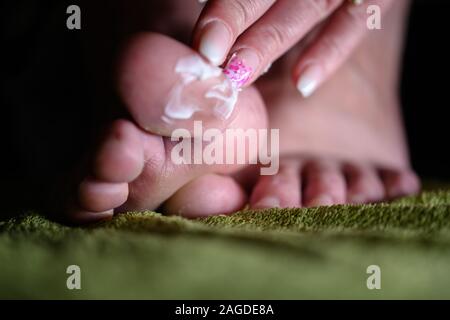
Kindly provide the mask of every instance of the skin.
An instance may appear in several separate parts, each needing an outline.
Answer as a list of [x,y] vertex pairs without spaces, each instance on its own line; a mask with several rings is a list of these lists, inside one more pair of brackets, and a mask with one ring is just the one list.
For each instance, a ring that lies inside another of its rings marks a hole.
[[[388,12],[395,1],[391,0],[366,0],[364,5],[355,5],[346,0],[331,0],[321,1],[301,0],[297,1],[285,0],[260,0],[256,1],[242,0],[223,1],[219,0],[209,0],[198,19],[194,33],[194,46],[213,62],[220,64],[230,55],[236,52],[239,57],[241,52],[243,61],[247,57],[254,71],[250,84],[258,78],[265,68],[284,54],[306,37],[315,32],[315,28],[323,22],[321,29],[314,37],[308,49],[298,55],[291,65],[291,75],[296,85],[312,66],[319,71],[315,72],[316,86],[324,82],[350,57],[352,53],[369,31],[366,25],[368,5],[376,5],[380,10],[382,15]],[[209,35],[212,29],[224,39],[220,42],[216,42]],[[249,50],[252,54],[249,59]]]
[[[265,199],[280,199],[281,207],[326,205],[348,203],[363,203],[376,202],[416,193],[420,190],[420,182],[410,167],[397,93],[398,76],[401,63],[403,36],[403,22],[407,12],[406,2],[398,2],[384,21],[385,32],[374,33],[362,43],[342,68],[310,99],[302,99],[288,83],[289,63],[296,58],[301,47],[294,49],[274,69],[277,80],[269,76],[260,82],[259,86],[269,110],[269,117],[272,127],[285,127],[280,133],[281,151],[285,156],[281,160],[282,169],[278,176],[260,178],[254,187],[251,202],[254,206]],[[380,65],[387,67],[380,72]],[[273,92],[282,92],[284,94],[274,95]],[[295,123],[288,119],[298,119]],[[292,185],[302,186],[292,189]],[[288,121],[292,124],[286,128]]]
[[[306,207],[350,203],[359,204],[383,201],[417,193],[420,189],[420,183],[416,175],[410,167],[397,95],[397,86],[403,35],[403,22],[406,12],[405,2],[395,6],[385,22],[386,33],[376,33],[364,41],[343,67],[311,99],[303,100],[289,83],[290,62],[295,59],[302,47],[297,47],[273,67],[272,71],[257,84],[263,95],[269,112],[270,126],[274,128],[283,128],[280,133],[281,151],[282,155],[279,174],[272,176],[260,176],[253,172],[243,180],[250,181],[250,207],[257,209],[276,207]],[[172,204],[177,209],[187,197]],[[387,67],[380,73],[379,64]],[[195,188],[208,189],[206,184]],[[180,192],[188,194],[187,189]],[[204,199],[205,203],[212,200]]]
[[[230,174],[241,169],[242,165],[175,165],[170,158],[170,153],[176,142],[172,142],[169,138],[151,132],[139,125],[139,121],[134,122],[123,119],[114,122],[92,156],[91,166],[88,170],[88,175],[79,182],[75,199],[68,203],[66,209],[70,221],[77,222],[88,222],[110,218],[114,212],[125,212],[131,210],[156,210],[179,189],[193,180],[206,174]],[[147,88],[140,72],[135,72],[135,65],[142,65],[141,71],[165,59],[170,62],[189,54],[196,54],[188,47],[161,34],[148,33],[139,35],[129,44],[130,53],[123,54],[118,84],[122,83],[121,77],[126,77],[128,82],[126,89],[120,90],[123,100],[128,102],[127,107],[132,115],[143,113],[151,108],[157,109],[162,107],[157,101],[144,104],[133,98],[144,94]],[[227,128],[245,130],[249,128],[258,129],[267,127],[266,111],[262,100],[257,90],[251,87],[241,93],[236,105],[237,115],[227,124]],[[215,201],[215,206],[208,209],[208,213],[219,214],[242,207],[244,200],[242,189],[234,180],[212,175],[202,181],[212,181],[213,186],[217,186],[218,190],[208,189],[209,194],[222,194],[224,201]],[[137,47],[145,53],[145,48],[164,47],[165,51],[155,51],[151,54],[134,54]],[[225,181],[229,192],[223,193],[219,181]],[[158,82],[161,91],[167,83],[173,83],[170,79]],[[174,73],[166,72],[167,77],[177,77]],[[198,214],[198,209],[192,208]],[[153,78],[147,81],[153,82]],[[234,200],[229,201],[228,197]]]
[[[280,171],[276,176],[260,177],[255,167],[243,166],[173,165],[169,156],[173,143],[167,138],[149,130],[141,121],[148,111],[148,104],[133,99],[136,95],[143,96],[148,89],[138,71],[165,60],[173,61],[187,53],[192,53],[188,46],[156,33],[143,33],[130,40],[122,53],[117,76],[118,92],[132,118],[116,120],[90,157],[90,164],[74,183],[75,195],[65,202],[64,211],[68,220],[79,224],[112,218],[113,214],[133,210],[153,210],[159,208],[165,213],[192,217],[231,213],[241,208],[248,202],[254,208],[329,205],[343,203],[362,203],[386,200],[419,192],[419,182],[409,165],[396,94],[397,77],[403,32],[402,24],[406,7],[399,5],[390,14],[386,33],[367,39],[336,74],[311,99],[303,100],[289,82],[290,64],[304,47],[299,46],[283,58],[264,79],[258,82],[258,89],[250,87],[241,92],[236,115],[231,122],[225,125],[229,128],[282,128],[280,137],[282,157]],[[167,79],[154,83],[166,91],[173,81],[173,73],[164,73]],[[132,53],[137,48],[151,48],[157,46],[164,49],[137,56]],[[379,72],[378,63],[386,64],[391,72]],[[154,102],[151,110],[161,108],[161,104]],[[347,95],[349,88],[360,88]],[[124,76],[128,85],[122,86]]]
[[[127,109],[138,126],[150,132],[163,136],[170,137],[175,129],[183,128],[193,133],[193,120],[201,120],[205,129],[210,128],[225,129],[239,110],[239,108],[234,108],[234,111],[228,119],[221,119],[213,115],[198,112],[186,120],[174,120],[170,122],[164,121],[162,117],[170,96],[173,95],[172,90],[181,80],[181,76],[174,73],[178,62],[182,57],[199,56],[194,50],[168,37],[155,33],[143,33],[135,36],[126,44],[126,48],[119,59],[120,63],[117,72],[119,76],[117,81],[118,91]],[[183,96],[198,97],[204,96],[206,92],[216,85],[223,83],[226,78],[224,75],[202,81],[198,81],[193,85],[189,85],[189,91],[184,93]],[[216,100],[194,99],[200,101],[199,106],[204,105],[204,110],[211,110]]]

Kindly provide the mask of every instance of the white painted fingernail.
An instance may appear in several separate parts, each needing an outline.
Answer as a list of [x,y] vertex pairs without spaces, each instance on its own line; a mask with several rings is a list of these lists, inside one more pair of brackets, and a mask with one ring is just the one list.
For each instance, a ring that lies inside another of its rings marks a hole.
[[279,208],[280,206],[280,201],[278,198],[274,197],[266,197],[257,202],[254,206],[253,204],[253,208],[258,209],[275,208]]
[[209,23],[205,26],[201,36],[199,47],[199,52],[214,65],[217,66],[221,65],[224,61],[227,55],[229,48],[231,40],[231,36],[230,32],[226,26],[222,22],[218,21],[214,21]]
[[267,73],[268,73],[272,66],[272,63],[269,63],[263,71],[262,74],[263,75]]
[[322,74],[322,70],[319,66],[315,65],[311,65],[304,70],[300,76],[297,83],[297,88],[300,93],[306,98],[310,97],[314,93],[318,86],[321,80]]

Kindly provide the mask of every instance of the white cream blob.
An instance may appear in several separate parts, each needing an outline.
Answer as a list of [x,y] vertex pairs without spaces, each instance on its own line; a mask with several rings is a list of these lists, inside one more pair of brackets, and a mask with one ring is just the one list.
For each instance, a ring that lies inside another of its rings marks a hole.
[[[215,86],[210,89],[205,95],[206,98],[213,98],[217,100],[217,102],[214,108],[214,114],[218,117],[222,119],[227,119],[230,117],[235,105],[237,101],[238,95],[239,90],[233,85],[232,85],[228,79],[225,79],[222,83]],[[231,94],[227,95],[227,92],[231,92]]]
[[203,111],[207,108],[212,108],[212,113],[217,117],[224,120],[228,119],[232,113],[238,97],[238,90],[226,77],[218,84],[214,85],[205,92],[204,97],[191,97],[185,93],[186,87],[196,81],[203,81],[214,78],[220,78],[223,74],[221,68],[210,65],[197,55],[192,55],[178,59],[175,69],[175,72],[180,75],[180,79],[173,88],[169,95],[169,100],[165,108],[162,118],[165,122],[173,123],[173,120],[184,120],[191,119],[196,112]]
[[222,69],[218,67],[213,66],[205,62],[200,56],[196,55],[180,58],[178,61],[175,68],[175,72],[185,77],[194,77],[198,80],[206,80],[211,78],[218,77],[222,74]]

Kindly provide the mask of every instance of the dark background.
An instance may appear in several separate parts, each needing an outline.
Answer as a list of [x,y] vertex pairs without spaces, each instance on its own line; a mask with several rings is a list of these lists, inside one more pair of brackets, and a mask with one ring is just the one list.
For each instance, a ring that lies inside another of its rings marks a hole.
[[[2,59],[1,108],[2,119],[0,129],[2,148],[0,181],[3,206],[10,208],[36,206],[44,191],[57,174],[66,172],[81,159],[83,153],[91,143],[93,134],[101,125],[94,115],[94,104],[91,76],[83,61],[82,31],[70,31],[65,28],[67,16],[65,12],[68,5],[77,4],[83,8],[79,1],[31,1],[16,0],[2,4],[1,17],[4,58]],[[450,87],[449,74],[450,55],[447,43],[450,38],[450,0],[418,0],[413,3],[408,36],[402,85],[402,100],[413,165],[422,178],[443,181],[450,181],[449,125],[448,116]]]
[[450,61],[450,0],[419,0],[413,2],[406,48],[402,84],[402,92],[403,108],[413,164],[420,176],[443,181],[450,181],[450,132],[449,111],[450,103],[449,97],[450,91],[449,71]]

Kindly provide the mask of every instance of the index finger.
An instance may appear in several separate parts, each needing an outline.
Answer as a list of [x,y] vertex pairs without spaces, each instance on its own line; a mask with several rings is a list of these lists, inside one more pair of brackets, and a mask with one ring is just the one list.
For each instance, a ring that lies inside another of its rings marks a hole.
[[209,0],[202,12],[198,20],[194,30],[194,48],[196,49],[213,64],[217,66],[222,64],[225,60],[228,54],[230,49],[236,40],[246,29],[257,21],[277,0]]

